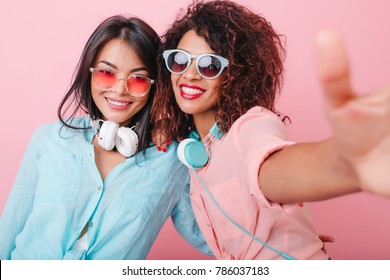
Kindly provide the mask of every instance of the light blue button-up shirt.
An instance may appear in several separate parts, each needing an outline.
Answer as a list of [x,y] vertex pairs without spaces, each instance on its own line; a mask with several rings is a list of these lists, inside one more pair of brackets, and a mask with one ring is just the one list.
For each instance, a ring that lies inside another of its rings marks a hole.
[[[198,228],[192,210],[189,197],[189,178],[187,168],[180,163],[176,155],[177,143],[172,143],[166,153],[158,152],[155,147],[147,148],[145,156],[141,153],[126,160],[114,168],[103,182],[95,162],[92,140],[95,132],[92,128],[82,131],[77,131],[63,128],[58,121],[42,127],[35,132],[25,154],[16,180],[0,219],[0,259],[145,259],[164,222],[171,216],[178,232],[195,247],[204,252],[211,254]],[[75,245],[85,225],[88,225],[88,244],[85,250],[76,250]],[[89,127],[89,117],[80,117],[75,120],[75,125]]]

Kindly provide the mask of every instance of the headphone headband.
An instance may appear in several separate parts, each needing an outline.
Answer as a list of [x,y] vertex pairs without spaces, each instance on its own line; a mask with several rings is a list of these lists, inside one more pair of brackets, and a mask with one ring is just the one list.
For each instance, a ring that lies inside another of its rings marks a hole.
[[111,150],[115,147],[122,156],[126,157],[130,157],[136,153],[138,145],[138,137],[136,133],[132,128],[124,127],[120,127],[118,123],[110,121],[96,120],[91,120],[90,125],[97,131],[96,136],[97,134],[98,143],[103,149],[107,150]]

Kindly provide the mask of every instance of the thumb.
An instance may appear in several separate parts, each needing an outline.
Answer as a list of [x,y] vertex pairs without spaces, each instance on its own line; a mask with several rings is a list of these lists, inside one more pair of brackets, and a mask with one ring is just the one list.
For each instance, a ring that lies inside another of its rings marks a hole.
[[316,48],[317,70],[324,93],[324,99],[328,109],[334,109],[341,106],[354,97],[350,84],[349,68],[346,51],[339,34],[331,29],[324,29],[319,32],[316,39]]

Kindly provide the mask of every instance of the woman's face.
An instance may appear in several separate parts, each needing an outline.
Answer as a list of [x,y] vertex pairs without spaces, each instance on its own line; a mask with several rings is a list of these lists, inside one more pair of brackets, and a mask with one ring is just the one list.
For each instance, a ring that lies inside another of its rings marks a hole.
[[[195,63],[196,59],[192,59],[190,67],[183,74],[171,74],[171,80],[176,100],[181,110],[186,113],[194,116],[195,122],[198,117],[205,117],[213,122],[216,112],[216,106],[222,81],[223,74],[214,79],[205,79],[201,77],[197,71]],[[194,55],[201,54],[211,54],[215,53],[204,39],[203,37],[199,36],[192,29],[185,34],[179,42],[177,49],[180,49]]]
[[129,45],[121,39],[113,39],[105,44],[105,45],[99,52],[96,58],[96,63],[92,66],[95,68],[103,68],[111,71],[124,78],[119,80],[115,86],[109,90],[100,90],[91,78],[92,97],[99,110],[102,114],[104,119],[118,123],[123,126],[127,126],[130,122],[132,117],[144,107],[148,100],[149,92],[144,97],[135,97],[129,94],[126,89],[126,78],[132,74],[138,74],[146,76],[149,74],[140,59]]

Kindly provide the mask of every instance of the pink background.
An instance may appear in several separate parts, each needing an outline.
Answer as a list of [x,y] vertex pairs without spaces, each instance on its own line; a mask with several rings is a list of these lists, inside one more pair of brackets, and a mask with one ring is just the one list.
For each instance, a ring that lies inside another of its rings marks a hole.
[[[0,170],[0,213],[3,207],[16,176],[19,165],[31,135],[36,128],[47,122],[56,120],[56,110],[59,102],[70,84],[71,77],[85,42],[98,23],[109,16],[120,13],[136,15],[149,23],[161,34],[173,20],[180,7],[185,7],[190,1],[172,1],[146,0],[139,1],[111,0],[58,1],[46,0],[25,1],[15,0],[0,0],[0,60],[1,102],[0,119],[2,123]],[[279,32],[287,36],[288,57],[286,63],[286,78],[282,96],[279,100],[279,109],[289,116],[293,122],[289,127],[292,139],[298,141],[320,140],[331,134],[322,109],[322,95],[315,71],[313,48],[313,40],[316,32],[323,27],[330,26],[340,31],[346,43],[351,62],[353,87],[363,94],[388,84],[390,79],[390,2],[386,0],[321,0],[317,1],[307,0],[262,0],[243,0],[238,2],[265,16]],[[320,232],[332,235],[336,238],[336,243],[327,245],[328,252],[335,259],[390,259],[390,200],[373,195],[362,193],[311,204],[312,217]],[[179,236],[169,221],[163,229],[148,258],[153,259],[202,259],[207,257],[193,249]]]

